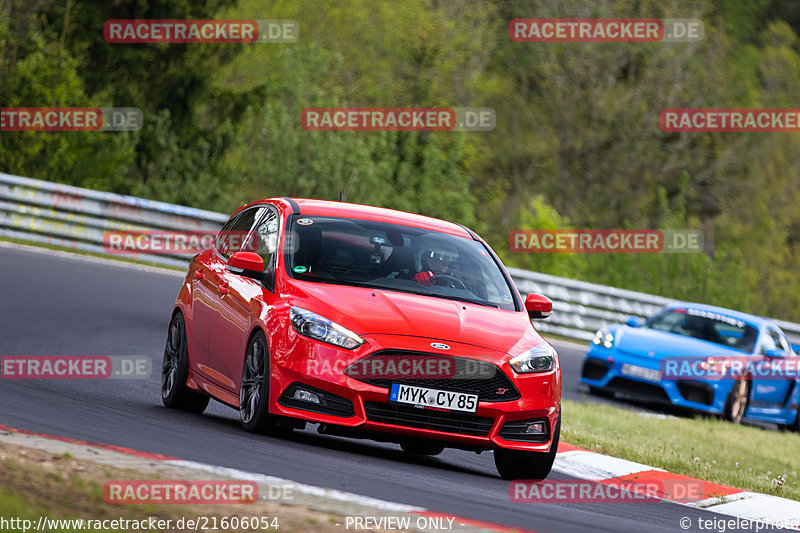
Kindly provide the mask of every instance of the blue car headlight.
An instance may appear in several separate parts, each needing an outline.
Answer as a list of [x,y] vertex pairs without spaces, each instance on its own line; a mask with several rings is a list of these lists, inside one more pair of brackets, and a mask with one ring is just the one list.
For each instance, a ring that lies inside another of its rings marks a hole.
[[353,349],[364,344],[365,340],[353,332],[334,322],[313,312],[297,307],[292,306],[290,309],[290,320],[294,329],[300,334],[313,339],[347,349]]
[[596,332],[595,336],[592,341],[595,345],[602,346],[606,348],[613,348],[614,336],[611,332],[601,329]]
[[544,344],[525,352],[513,358],[509,363],[513,370],[518,373],[540,373],[550,371],[554,369],[557,353],[551,346]]

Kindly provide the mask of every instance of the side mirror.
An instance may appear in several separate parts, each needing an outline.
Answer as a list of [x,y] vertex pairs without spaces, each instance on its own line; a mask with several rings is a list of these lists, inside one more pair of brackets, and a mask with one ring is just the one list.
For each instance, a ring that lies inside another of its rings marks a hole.
[[800,355],[800,344],[796,344],[792,343],[791,346],[792,350],[797,354]]
[[525,303],[525,309],[527,310],[528,314],[531,319],[544,319],[549,317],[552,312],[552,301],[548,298],[542,295],[534,293],[529,293],[526,298]]
[[786,354],[785,354],[784,350],[783,350],[779,348],[772,348],[774,349],[770,349],[765,352],[766,357],[776,359],[781,359],[785,358]]
[[264,262],[260,255],[253,252],[235,252],[228,260],[226,268],[233,273],[254,279],[261,280],[264,269]]
[[628,318],[628,319],[625,323],[627,326],[635,328],[640,326],[640,321],[638,317],[632,316]]

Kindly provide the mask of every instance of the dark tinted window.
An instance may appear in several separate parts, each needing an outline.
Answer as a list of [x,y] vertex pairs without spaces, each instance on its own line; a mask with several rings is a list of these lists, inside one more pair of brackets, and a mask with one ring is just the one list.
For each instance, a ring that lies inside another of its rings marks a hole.
[[711,342],[736,349],[743,352],[750,353],[754,351],[758,335],[758,329],[738,319],[722,314],[701,309],[683,308],[665,309],[651,318],[646,322],[645,327]]
[[309,281],[361,286],[407,292],[434,297],[465,301],[511,310],[516,308],[510,287],[500,269],[484,246],[475,240],[423,229],[370,221],[328,217],[300,217],[293,218],[286,241],[286,268],[290,276]]

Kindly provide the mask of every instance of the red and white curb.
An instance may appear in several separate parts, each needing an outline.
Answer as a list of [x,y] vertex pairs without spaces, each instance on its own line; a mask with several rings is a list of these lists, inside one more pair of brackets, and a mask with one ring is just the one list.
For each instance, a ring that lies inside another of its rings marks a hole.
[[[714,512],[744,519],[761,521],[767,523],[785,525],[800,529],[800,502],[774,496],[746,491],[740,489],[672,473],[646,465],[593,452],[567,444],[562,443],[557,454],[554,471],[582,479],[599,481],[612,479],[644,484],[648,482],[653,482],[665,488],[663,499],[698,508],[705,508]],[[701,485],[701,489],[693,491],[699,497],[694,499],[688,498],[684,487]]]
[[[424,508],[306,484],[271,476],[179,459],[159,454],[37,433],[0,425],[0,441],[59,454],[67,452],[77,459],[88,460],[120,468],[128,468],[161,475],[173,475],[177,472],[191,472],[194,477],[201,473],[210,477],[253,481],[259,485],[261,495],[277,488],[280,492],[291,491],[291,500],[280,499],[274,503],[303,506],[325,512],[346,516],[370,516],[378,520],[382,517],[411,516],[413,526],[410,531],[429,532],[440,530],[416,526],[427,522],[424,517],[452,521],[462,533],[507,532],[511,531],[525,533],[518,528],[511,528],[431,511]],[[627,481],[644,484],[653,482],[665,488],[662,499],[697,508],[705,508],[721,514],[774,524],[792,524],[796,529],[800,523],[800,502],[739,489],[672,473],[638,463],[593,452],[561,442],[553,471],[580,479],[601,482],[605,480]],[[700,499],[688,501],[685,494],[671,493],[684,485],[702,486]]]
[[[291,497],[271,501],[284,505],[295,505],[335,515],[369,517],[374,527],[381,528],[381,520],[386,518],[386,524],[397,523],[399,518],[407,517],[409,526],[403,530],[422,533],[441,533],[445,530],[461,533],[535,533],[528,530],[503,526],[443,513],[434,512],[421,507],[398,503],[332,489],[309,485],[268,475],[246,472],[241,470],[210,465],[122,447],[95,443],[27,431],[0,424],[0,441],[11,444],[58,454],[68,453],[76,459],[87,460],[119,468],[131,469],[166,478],[179,476],[183,472],[185,478],[224,478],[256,482],[262,500],[270,500],[265,496],[271,492],[290,493]],[[346,525],[341,523],[342,530],[347,531]]]

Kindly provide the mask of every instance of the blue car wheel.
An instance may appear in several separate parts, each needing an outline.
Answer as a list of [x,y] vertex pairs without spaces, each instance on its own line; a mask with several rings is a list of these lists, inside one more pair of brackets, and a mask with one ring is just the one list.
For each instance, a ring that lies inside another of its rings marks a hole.
[[735,381],[728,395],[724,409],[724,417],[731,422],[735,424],[739,424],[744,416],[749,402],[750,382],[746,380],[743,379]]

